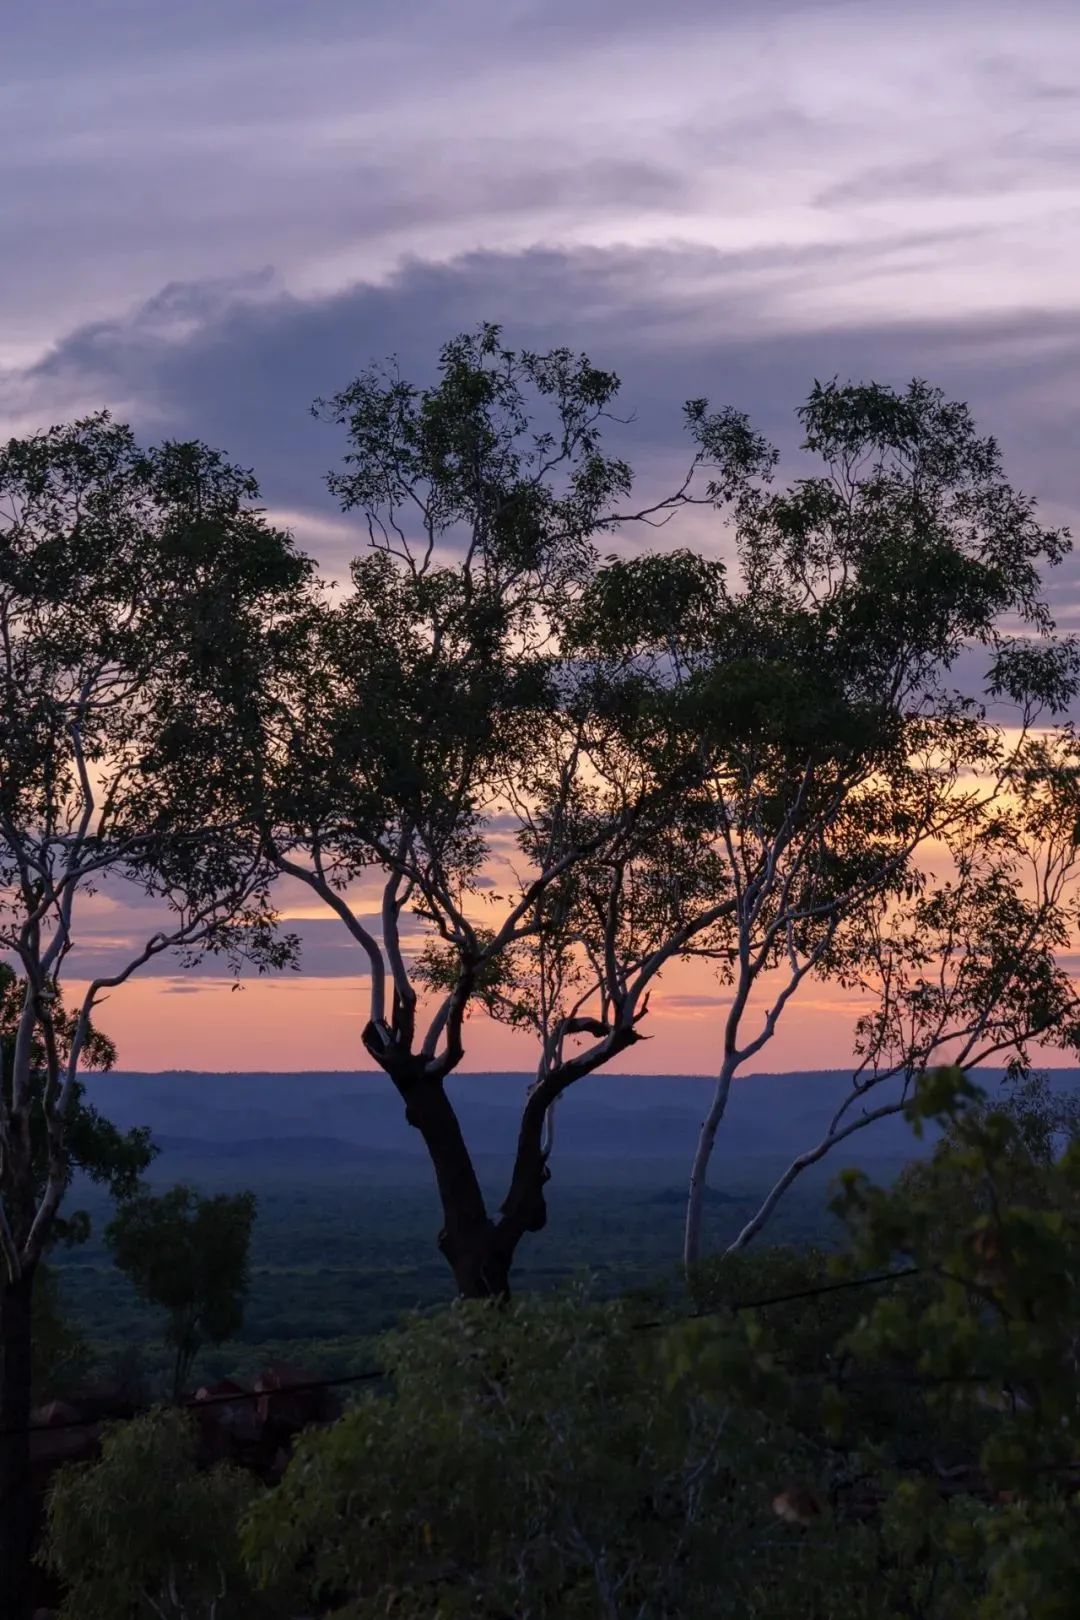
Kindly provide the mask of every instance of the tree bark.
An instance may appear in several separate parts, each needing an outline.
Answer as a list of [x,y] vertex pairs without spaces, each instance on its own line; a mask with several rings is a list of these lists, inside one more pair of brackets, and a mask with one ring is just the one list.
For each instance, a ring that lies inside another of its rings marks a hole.
[[510,1186],[501,1210],[500,1229],[515,1249],[523,1234],[542,1231],[547,1221],[545,1187],[550,1177],[543,1141],[544,1121],[549,1104],[548,1090],[537,1088],[526,1100],[520,1128]]
[[461,1297],[476,1299],[508,1296],[512,1249],[488,1214],[483,1194],[452,1103],[446,1094],[442,1079],[426,1074],[423,1060],[410,1059],[407,1065],[397,1064],[388,1070],[405,1103],[407,1122],[421,1133],[436,1177],[444,1221],[437,1245],[451,1269]]
[[510,1274],[514,1249],[505,1242],[497,1226],[489,1220],[485,1229],[472,1230],[464,1241],[448,1242],[446,1229],[440,1234],[439,1246],[451,1267],[460,1297],[466,1299],[510,1299]]
[[691,1268],[700,1261],[704,1205],[708,1169],[718,1129],[726,1108],[734,1066],[726,1060],[716,1086],[712,1103],[701,1128],[692,1168],[688,1194],[684,1242],[684,1267]]
[[0,1611],[7,1620],[30,1620],[32,1598],[35,1513],[31,1483],[29,1423],[32,1404],[32,1304],[35,1267],[29,1266],[15,1282],[5,1281],[0,1296],[0,1342],[3,1348],[0,1369]]

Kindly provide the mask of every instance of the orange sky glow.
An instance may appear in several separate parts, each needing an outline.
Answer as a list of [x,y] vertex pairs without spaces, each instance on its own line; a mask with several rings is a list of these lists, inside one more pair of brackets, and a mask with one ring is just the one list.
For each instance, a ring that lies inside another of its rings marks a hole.
[[[366,1013],[366,980],[296,975],[287,978],[245,979],[239,991],[223,980],[153,978],[129,981],[101,1007],[96,1021],[118,1046],[118,1067],[129,1071],[170,1069],[295,1071],[372,1068],[359,1040]],[[710,1073],[717,1065],[724,1006],[722,992],[704,963],[674,965],[654,995],[641,1031],[650,1037],[610,1066],[623,1073]],[[807,985],[803,996],[791,1004],[772,1041],[748,1067],[759,1071],[845,1067],[851,1059],[851,1030],[859,999],[832,987]],[[465,1071],[530,1070],[535,1061],[535,1047],[526,1035],[499,1026],[480,1012],[468,1020]],[[690,1005],[680,998],[716,997],[715,1003]],[[71,980],[67,992],[72,1001],[86,987]]]
[[[360,1035],[370,1011],[362,951],[301,884],[285,879],[276,891],[284,927],[321,922],[328,928],[338,972],[328,974],[314,967],[280,975],[245,974],[238,983],[205,967],[201,973],[159,972],[134,977],[109,995],[96,1013],[97,1026],[116,1043],[121,1070],[292,1071],[372,1069]],[[710,1074],[718,1068],[729,993],[708,961],[673,961],[655,982],[641,1032],[646,1038],[611,1063],[612,1072]],[[746,1065],[744,1073],[852,1068],[855,1020],[873,1004],[866,994],[808,978],[784,1011],[774,1036]],[[529,1034],[503,1026],[478,1008],[467,1020],[463,1072],[532,1071],[536,1061],[536,1044]],[[96,943],[127,957],[134,934],[142,936],[147,916],[124,902],[130,897],[100,893],[83,898],[82,916]],[[741,1027],[740,1044],[748,1043],[760,1028],[761,1016],[787,975],[779,971],[762,976]],[[511,846],[505,835],[495,834],[488,869],[501,886],[509,876]],[[378,912],[379,890],[369,881],[349,894],[358,915]],[[950,865],[942,845],[932,842],[922,852],[923,865],[941,881]],[[69,1004],[77,1004],[88,986],[78,975],[78,947],[64,989]],[[491,922],[482,890],[468,908],[478,923]],[[1044,1059],[1052,1066],[1067,1061],[1062,1053],[1047,1052]]]

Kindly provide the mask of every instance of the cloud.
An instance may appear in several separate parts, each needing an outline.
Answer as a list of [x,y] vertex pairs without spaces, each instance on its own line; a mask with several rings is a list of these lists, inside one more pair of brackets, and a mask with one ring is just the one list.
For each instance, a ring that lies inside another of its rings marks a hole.
[[731,999],[730,995],[699,993],[686,993],[684,994],[664,994],[659,1003],[659,1008],[664,1009],[688,1010],[728,1005]]
[[[386,277],[408,256],[445,264],[470,251],[690,244],[730,252],[819,246],[854,253],[921,232],[951,236],[954,248],[894,261],[886,274],[828,280],[805,292],[819,317],[835,320],[1015,307],[1023,297],[1075,310],[1076,191],[1068,167],[1077,140],[1076,31],[1067,8],[1040,0],[1020,12],[999,2],[894,8],[883,1],[767,0],[752,7],[696,0],[664,10],[637,0],[474,0],[460,8],[425,0],[326,0],[317,7],[195,0],[147,22],[135,0],[20,8],[4,27],[9,86],[0,113],[6,161],[4,228],[10,237],[0,353],[21,364],[68,330],[151,296],[165,282],[235,276],[272,263],[289,291],[307,297]],[[951,175],[944,193],[931,168],[940,158]],[[1008,173],[1008,192],[979,180]]]
[[813,378],[833,375],[896,382],[922,373],[972,404],[982,425],[1001,438],[1012,475],[1047,501],[1051,519],[1080,511],[1080,477],[1074,452],[1080,409],[1080,323],[1069,313],[1023,310],[1000,316],[789,326],[770,315],[767,289],[811,284],[841,273],[821,247],[733,254],[691,247],[470,254],[447,265],[413,261],[382,283],[362,283],[327,296],[298,299],[265,278],[170,287],[127,315],[81,327],[60,338],[45,358],[0,380],[0,409],[54,419],[70,400],[127,401],[141,432],[201,436],[258,470],[268,506],[289,516],[301,539],[337,571],[364,540],[357,523],[333,510],[322,479],[344,448],[335,430],[310,417],[311,398],[334,391],[371,360],[397,352],[404,374],[429,379],[440,343],[485,318],[504,321],[508,341],[538,347],[565,341],[621,372],[630,425],[612,428],[613,443],[652,476],[668,479],[686,458],[679,422],[682,399],[701,394],[745,408],[791,455],[798,437],[793,412]]
[[[148,933],[135,908],[120,903],[114,911],[111,928],[78,928],[74,948],[65,966],[65,979],[72,983],[83,983],[118,971],[139,952]],[[281,931],[297,935],[300,943],[299,972],[314,978],[352,978],[366,976],[367,956],[335,917],[295,919],[284,918]],[[182,993],[182,987],[192,980],[205,987],[208,980],[220,986],[234,982],[224,970],[221,956],[209,953],[198,957],[189,965],[184,965],[178,953],[162,952],[138,970],[140,978],[168,979],[171,993]],[[408,913],[402,918],[400,930],[403,941],[417,940],[425,934],[424,924]],[[379,914],[359,914],[357,919],[378,938],[382,932]],[[294,969],[275,970],[268,975],[259,975],[256,968],[245,967],[241,977],[295,977]]]

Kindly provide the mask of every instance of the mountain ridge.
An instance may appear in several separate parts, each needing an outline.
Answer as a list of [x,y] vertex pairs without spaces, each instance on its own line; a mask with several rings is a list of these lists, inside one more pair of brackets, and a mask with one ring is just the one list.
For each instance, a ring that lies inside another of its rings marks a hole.
[[[421,1150],[391,1083],[378,1071],[131,1071],[85,1075],[88,1099],[121,1128],[146,1124],[169,1152],[245,1144],[248,1152],[282,1158],[276,1143],[304,1143],[303,1156],[308,1159],[322,1140],[329,1156],[343,1162],[340,1146],[414,1158]],[[692,1153],[702,1115],[711,1097],[711,1081],[698,1075],[592,1075],[559,1100],[556,1127],[557,1156],[572,1160],[684,1160]],[[736,1082],[717,1140],[716,1158],[782,1158],[805,1150],[820,1138],[851,1083],[848,1070],[810,1070],[756,1074]],[[472,1150],[479,1156],[507,1157],[513,1153],[521,1104],[530,1076],[511,1070],[452,1075],[447,1084]],[[851,1159],[912,1154],[919,1149],[902,1116],[893,1116],[848,1139]],[[1080,1089],[1080,1069],[1052,1071],[1052,1084],[1068,1089]],[[895,1084],[874,1092],[875,1105],[898,1093]],[[981,1077],[989,1089],[999,1076],[990,1071]]]

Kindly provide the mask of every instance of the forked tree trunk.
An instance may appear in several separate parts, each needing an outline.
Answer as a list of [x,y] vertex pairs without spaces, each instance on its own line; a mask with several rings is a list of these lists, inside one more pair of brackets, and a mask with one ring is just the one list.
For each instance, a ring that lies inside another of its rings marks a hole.
[[544,1122],[550,1103],[576,1076],[567,1065],[568,1074],[552,1077],[552,1084],[529,1095],[523,1111],[510,1185],[496,1221],[490,1217],[459,1122],[441,1079],[433,1079],[412,1059],[408,1068],[390,1072],[406,1104],[406,1120],[422,1134],[436,1177],[445,1221],[437,1243],[452,1271],[460,1297],[473,1299],[509,1297],[512,1264],[523,1236],[543,1230],[548,1218],[544,1188],[550,1176],[543,1141]]
[[31,1265],[15,1282],[5,1281],[0,1292],[0,1342],[3,1348],[0,1369],[0,1612],[6,1620],[27,1620],[31,1613],[33,1565],[34,1504],[31,1486],[29,1425],[32,1401],[32,1309],[34,1270]]
[[452,1271],[460,1296],[473,1299],[507,1296],[509,1289],[509,1277],[512,1254],[496,1224],[490,1218],[461,1127],[442,1081],[424,1073],[422,1062],[410,1061],[409,1066],[391,1069],[391,1076],[406,1104],[406,1121],[420,1132],[434,1169],[443,1213],[443,1225],[437,1244]]

